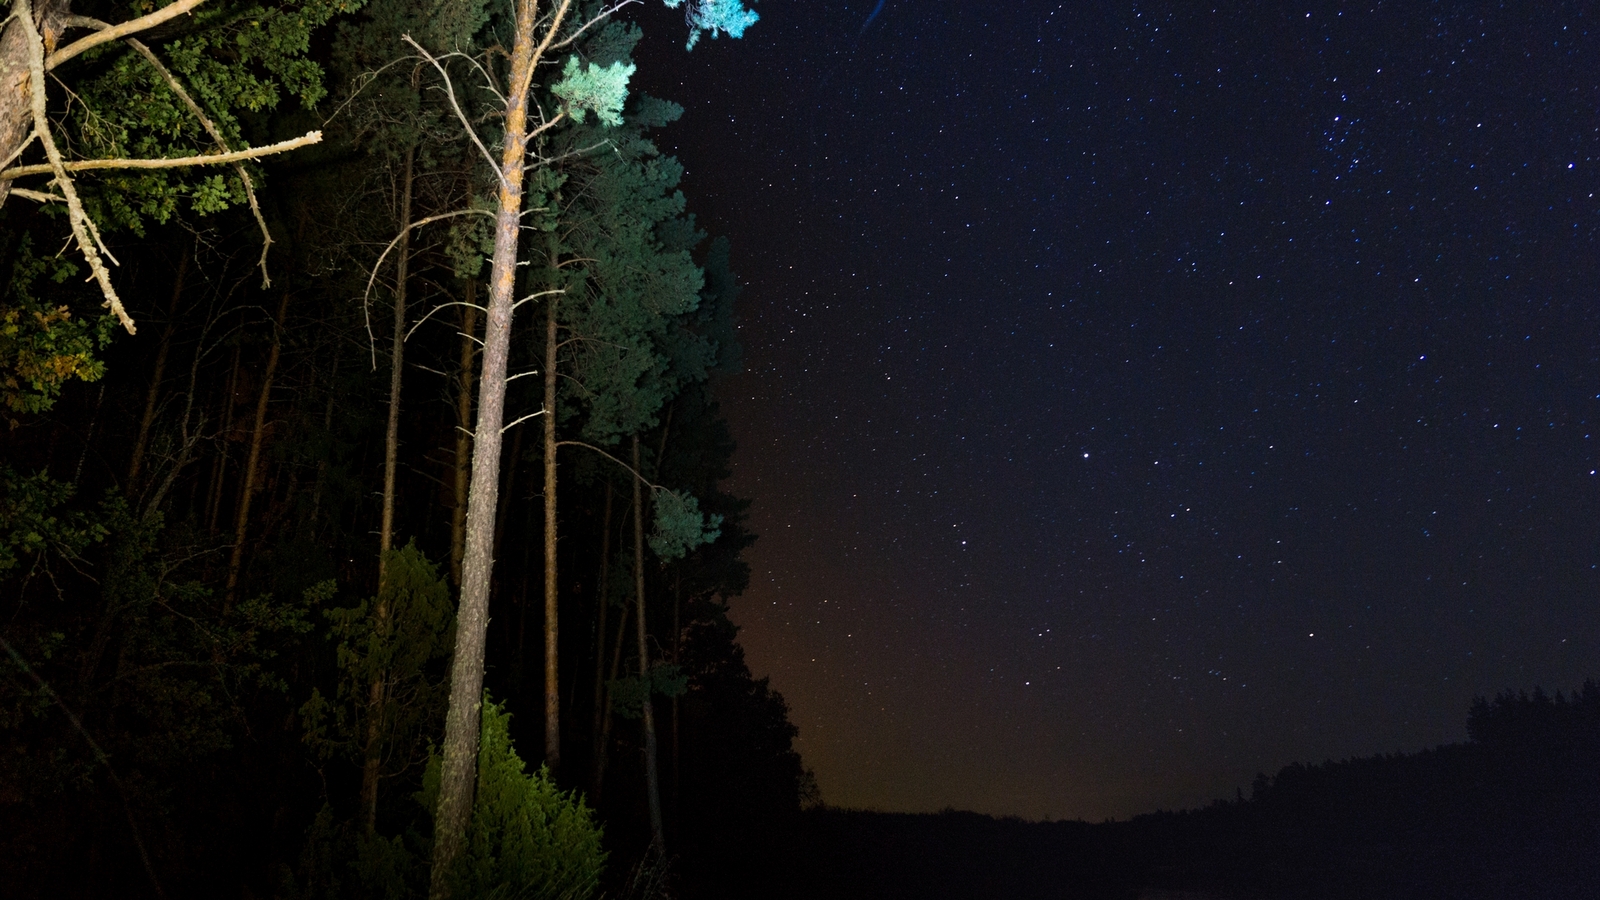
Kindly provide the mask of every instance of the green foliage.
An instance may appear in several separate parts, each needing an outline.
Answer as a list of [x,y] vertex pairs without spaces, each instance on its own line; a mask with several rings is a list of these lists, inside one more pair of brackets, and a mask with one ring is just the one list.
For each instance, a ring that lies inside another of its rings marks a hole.
[[330,623],[330,637],[338,640],[337,659],[340,675],[335,697],[330,699],[315,688],[301,711],[306,723],[306,742],[325,758],[340,754],[355,760],[361,755],[371,709],[368,702],[372,683],[382,685],[379,731],[392,766],[402,770],[414,760],[421,738],[443,707],[445,683],[432,664],[450,654],[453,613],[448,587],[433,564],[412,543],[390,552],[385,561],[385,580],[377,597],[365,599],[353,606],[323,610]]
[[19,565],[22,558],[49,551],[68,559],[76,559],[90,545],[104,539],[108,533],[105,525],[81,511],[65,511],[61,509],[73,496],[75,488],[69,483],[58,481],[43,472],[24,475],[7,466],[0,466],[0,583]]
[[415,834],[388,837],[364,831],[351,822],[339,820],[330,805],[324,804],[313,821],[299,859],[298,871],[282,870],[277,891],[278,900],[410,900],[426,895],[427,869],[427,851]]
[[[685,49],[693,49],[702,33],[709,33],[713,39],[726,32],[731,38],[741,38],[745,30],[759,19],[758,14],[745,8],[742,0],[689,0],[686,17],[691,30]],[[677,8],[683,4],[683,0],[664,0],[666,7]]]
[[[595,895],[608,854],[601,848],[602,830],[584,800],[574,792],[558,791],[545,766],[529,775],[509,736],[509,714],[484,695],[474,805],[465,847],[453,877],[452,898],[516,898],[530,900],[584,900]],[[442,760],[435,754],[430,760],[419,801],[430,811],[436,807]]]
[[[576,275],[563,305],[570,329],[585,338],[571,364],[579,396],[589,408],[583,431],[589,439],[606,445],[655,425],[658,410],[684,383],[704,376],[704,367],[693,364],[694,354],[671,352],[676,318],[695,311],[704,277],[688,251],[698,236],[684,210],[684,196],[676,189],[683,170],[674,158],[660,156],[650,142],[632,138],[615,152],[598,155],[581,181],[581,202],[567,212],[566,251],[589,262]],[[688,365],[675,365],[680,355]]]
[[68,305],[44,297],[60,294],[62,284],[79,272],[77,264],[63,257],[42,257],[34,254],[32,236],[25,232],[18,240],[6,293],[0,300],[0,400],[12,413],[39,413],[51,408],[64,384],[72,380],[97,381],[104,373],[104,364],[93,354],[107,343],[115,319],[108,315],[95,320],[74,317]]
[[649,540],[650,547],[661,560],[668,561],[680,558],[696,547],[717,540],[723,516],[715,514],[707,516],[700,511],[698,500],[694,496],[665,490],[655,492],[655,529]]
[[669,663],[656,663],[646,674],[608,680],[607,684],[616,709],[625,718],[634,719],[641,718],[644,704],[653,696],[676,697],[684,695],[688,688],[688,677],[678,665]]
[[627,97],[627,82],[636,69],[633,63],[624,64],[619,61],[603,67],[591,62],[583,66],[576,56],[567,59],[562,78],[552,87],[552,93],[566,102],[568,113],[576,123],[584,123],[587,112],[593,111],[600,122],[614,127],[622,124],[622,109]]
[[[154,49],[235,150],[249,145],[247,119],[259,121],[290,96],[309,110],[326,94],[322,67],[309,56],[312,33],[336,15],[360,8],[362,0],[286,0],[275,3],[223,3],[203,5],[186,18],[177,37],[156,43]],[[80,102],[70,106],[64,123],[78,155],[107,158],[158,158],[216,152],[215,143],[203,126],[147,60],[118,42],[84,53],[87,75],[70,83]],[[236,175],[201,169],[175,169],[108,175],[84,185],[87,208],[104,230],[117,225],[141,235],[149,222],[166,222],[185,202],[195,215],[209,215],[245,202],[244,190]],[[138,6],[134,15],[149,11],[149,6]]]

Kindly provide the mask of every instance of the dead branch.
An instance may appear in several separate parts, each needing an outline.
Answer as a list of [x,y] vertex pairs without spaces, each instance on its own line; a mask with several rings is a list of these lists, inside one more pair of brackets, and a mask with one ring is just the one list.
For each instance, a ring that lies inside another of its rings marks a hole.
[[28,53],[30,98],[35,131],[50,161],[43,172],[52,173],[68,207],[70,228],[95,280],[99,281],[106,303],[130,335],[136,332],[135,325],[112,286],[109,272],[100,258],[95,238],[91,235],[87,216],[70,177],[67,173],[62,155],[53,138],[47,114],[44,43],[35,22],[30,0],[18,0],[16,21],[23,30]]
[[[80,39],[56,51],[43,61],[43,70],[49,71],[70,59],[96,46],[142,32],[191,11],[206,0],[178,0],[173,3],[145,16],[125,22]],[[68,24],[76,24],[69,20]]]
[[[62,172],[74,172],[107,169],[163,169],[225,164],[273,155],[321,142],[323,133],[317,129],[300,137],[260,147],[226,153],[208,154],[185,157],[138,159],[125,158],[81,160],[61,163]],[[52,163],[16,167],[0,172],[0,182],[28,176],[54,173],[57,169]]]

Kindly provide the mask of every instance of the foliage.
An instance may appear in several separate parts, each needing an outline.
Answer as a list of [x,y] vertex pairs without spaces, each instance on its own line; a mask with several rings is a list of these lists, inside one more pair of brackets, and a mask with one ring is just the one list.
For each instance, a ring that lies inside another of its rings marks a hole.
[[96,381],[104,374],[104,364],[94,354],[106,344],[115,321],[109,314],[96,320],[74,317],[68,304],[60,302],[61,285],[78,273],[78,265],[62,257],[41,257],[34,253],[32,234],[21,234],[13,251],[12,268],[0,309],[0,400],[12,413],[38,413],[48,410],[59,396],[62,386],[71,380]]
[[[742,0],[689,0],[686,17],[691,30],[686,47],[692,50],[702,33],[709,33],[714,40],[723,32],[734,38],[741,38],[745,30],[759,19],[758,14],[744,7]],[[683,4],[683,0],[664,0],[666,7],[676,8]]]
[[[509,713],[484,695],[476,788],[466,845],[454,876],[452,896],[463,898],[526,898],[530,900],[583,900],[595,894],[608,855],[601,848],[602,830],[580,795],[558,790],[545,767],[529,775],[509,736]],[[435,808],[440,775],[440,759],[436,754],[430,761],[419,801],[430,810]]]
[[74,495],[74,486],[55,480],[46,473],[20,474],[9,466],[0,465],[0,584],[8,577],[24,557],[51,551],[66,559],[77,559],[88,546],[104,539],[108,533],[106,526],[85,512],[60,510]]
[[648,544],[660,559],[668,561],[680,558],[695,547],[713,542],[718,536],[723,517],[718,514],[705,515],[700,511],[698,499],[690,495],[664,490],[655,492],[655,527]]
[[[312,34],[336,15],[359,9],[362,0],[283,0],[273,3],[216,3],[199,7],[176,37],[155,43],[155,50],[235,150],[249,145],[250,120],[258,124],[288,96],[310,110],[326,95],[323,68],[309,56]],[[216,152],[215,141],[148,60],[120,43],[111,43],[83,54],[85,76],[74,81],[73,91],[82,101],[71,106],[66,123],[70,138],[79,155],[101,158],[158,158]],[[150,222],[167,222],[185,201],[195,215],[206,216],[245,203],[244,189],[236,175],[196,169],[169,169],[103,176],[100,189],[84,191],[89,211],[104,230],[117,225],[142,235]]]
[[617,712],[625,718],[636,719],[641,717],[644,704],[653,696],[670,697],[680,697],[687,691],[688,678],[679,665],[671,663],[656,663],[643,675],[612,679],[607,682]]
[[450,654],[453,613],[448,587],[434,565],[412,543],[390,551],[385,561],[386,577],[378,595],[351,606],[323,610],[330,623],[329,637],[338,640],[337,661],[340,675],[335,697],[330,700],[316,688],[300,712],[306,721],[306,742],[325,758],[337,754],[359,759],[369,721],[369,689],[374,682],[383,685],[378,731],[397,770],[409,767],[416,744],[442,710],[444,684],[432,664]]
[[616,61],[604,67],[591,62],[582,65],[577,57],[568,57],[562,77],[551,89],[553,94],[563,100],[573,121],[581,124],[585,122],[587,112],[592,111],[603,125],[616,126],[622,124],[622,109],[627,96],[627,83],[637,66]]

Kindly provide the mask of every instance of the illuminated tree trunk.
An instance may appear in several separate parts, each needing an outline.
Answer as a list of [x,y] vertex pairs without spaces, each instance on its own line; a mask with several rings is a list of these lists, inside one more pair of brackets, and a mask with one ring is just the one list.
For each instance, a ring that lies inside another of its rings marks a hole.
[[486,319],[464,547],[462,578],[437,810],[429,897],[440,900],[449,896],[449,875],[459,856],[470,817],[478,749],[485,645],[504,408],[524,186],[531,82],[542,54],[559,33],[572,0],[561,0],[543,29],[542,42],[535,44],[539,20],[537,0],[517,0],[506,98],[488,306]]
[[[552,293],[547,304],[545,346],[543,410],[544,438],[544,666],[545,690],[545,758],[552,770],[558,768],[560,759],[560,716],[558,654],[557,501],[557,455],[556,426],[558,303],[560,295]],[[550,261],[553,272],[556,262],[553,252]]]
[[478,311],[476,304],[476,279],[466,281],[464,295],[459,354],[459,386],[456,405],[457,425],[453,471],[453,505],[451,513],[451,581],[459,588],[461,583],[464,549],[465,517],[468,503],[473,403],[475,364],[477,351],[476,334]]

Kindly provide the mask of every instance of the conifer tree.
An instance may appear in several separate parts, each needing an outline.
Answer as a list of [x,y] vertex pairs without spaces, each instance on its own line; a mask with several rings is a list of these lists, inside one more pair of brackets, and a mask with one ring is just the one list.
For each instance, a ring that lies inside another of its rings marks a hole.
[[[585,31],[601,23],[616,7],[600,7],[586,20],[572,0],[516,0],[509,65],[504,77],[499,160],[495,160],[464,114],[461,122],[488,162],[497,186],[493,245],[466,529],[466,542],[450,697],[444,740],[430,893],[435,899],[449,896],[446,874],[457,858],[470,813],[488,611],[488,600],[507,371],[527,177],[545,161],[529,157],[537,138],[569,119],[581,123],[590,113],[606,124],[619,124],[632,66],[616,61],[604,67],[568,56],[550,90],[552,101],[547,108],[532,90],[541,66],[554,63],[549,57],[569,50]],[[687,12],[692,36],[706,31],[738,37],[756,18],[737,0],[692,0]],[[437,56],[425,54],[438,67]]]

